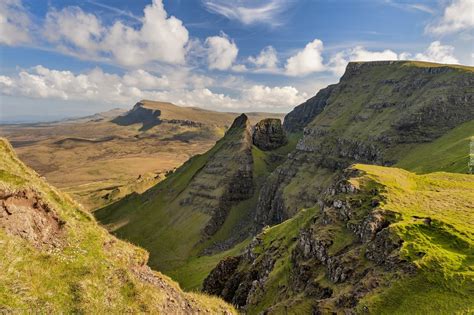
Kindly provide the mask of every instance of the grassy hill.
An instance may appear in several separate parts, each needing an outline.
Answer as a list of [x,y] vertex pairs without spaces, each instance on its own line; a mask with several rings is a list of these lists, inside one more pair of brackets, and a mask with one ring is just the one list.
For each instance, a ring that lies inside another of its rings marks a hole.
[[247,242],[253,226],[253,216],[258,197],[258,192],[266,177],[296,145],[297,135],[292,135],[287,145],[271,152],[265,152],[252,145],[250,131],[250,122],[245,115],[236,119],[233,126],[215,146],[204,154],[193,157],[162,182],[142,194],[134,194],[116,203],[96,211],[94,215],[110,231],[119,237],[140,245],[150,251],[150,265],[174,277],[185,289],[196,289],[202,285],[202,281],[219,260],[228,255],[237,253]]
[[[155,122],[155,113],[159,118],[160,124],[152,124],[150,129],[142,130],[144,124],[140,121],[127,124],[114,123],[118,118],[122,119],[131,115],[133,111],[125,112],[116,110],[83,118],[51,123],[0,126],[0,135],[9,139],[21,159],[57,187],[69,194],[87,208],[92,210],[113,202],[133,192],[141,193],[163,179],[167,172],[171,171],[195,155],[203,153],[210,149],[230,125],[237,114],[210,111],[197,108],[176,106],[172,104],[144,100],[137,107],[150,109],[142,118]],[[253,124],[265,117],[282,117],[282,114],[260,113],[250,113],[249,118]]]
[[[205,154],[194,157],[161,183],[144,193],[131,196],[96,212],[97,217],[114,234],[146,248],[151,253],[150,264],[171,276],[187,289],[200,288],[213,266],[217,283],[221,270],[233,269],[226,265],[227,257],[249,257],[249,248],[256,247],[251,237],[266,225],[285,224],[293,226],[294,231],[276,232],[278,239],[270,238],[268,247],[256,249],[262,261],[249,260],[238,264],[237,278],[228,279],[231,284],[246,283],[240,287],[212,289],[212,282],[203,288],[255,313],[270,308],[294,304],[306,311],[314,306],[310,299],[321,299],[334,291],[332,284],[352,275],[333,274],[327,282],[315,283],[310,291],[305,289],[305,269],[319,268],[319,279],[325,275],[321,262],[298,262],[295,255],[302,255],[295,238],[303,237],[302,242],[310,242],[308,235],[300,235],[300,229],[315,220],[323,220],[324,200],[328,190],[341,178],[350,165],[358,163],[401,167],[420,174],[437,171],[467,173],[468,151],[474,118],[473,99],[474,73],[471,68],[410,62],[375,62],[371,63],[350,63],[340,83],[329,87],[298,107],[286,117],[285,128],[291,132],[289,144],[274,151],[263,151],[247,142],[248,132],[239,131],[227,135]],[[352,271],[374,271],[374,281],[381,281],[384,267],[375,259],[367,263],[362,253],[366,249],[348,228],[355,222],[339,219],[338,225],[318,226],[323,241],[322,245],[336,244],[327,251],[331,254],[344,250],[340,259],[348,261]],[[364,294],[354,288],[356,279],[350,281],[336,298],[328,300],[327,309],[351,309],[373,290],[360,287]],[[252,187],[246,194],[227,207],[219,207],[220,202],[226,199],[226,185],[251,177],[246,183],[234,187],[237,196],[243,196],[239,187]],[[404,276],[413,267],[401,264],[392,277]],[[245,165],[253,171],[235,177],[237,165]],[[354,196],[354,202],[364,202],[363,196]],[[286,274],[290,268],[296,268],[297,274]],[[332,272],[337,270],[338,264],[326,268]],[[356,220],[363,220],[366,213],[362,211]],[[254,280],[259,280],[261,287],[255,287]],[[322,253],[313,252],[313,259]],[[348,290],[357,290],[347,297]],[[317,307],[326,307],[326,301]],[[229,264],[236,265],[232,258]]]
[[0,138],[0,253],[0,312],[13,313],[33,312],[48,313],[175,313],[234,313],[233,308],[216,298],[198,294],[184,293],[175,282],[146,266],[148,253],[142,249],[115,238],[97,224],[91,215],[84,211],[68,197],[49,185],[36,173],[21,162],[15,155],[12,148],[6,140]]
[[[472,223],[474,219],[474,176],[441,172],[419,175],[397,168],[358,164],[350,169],[324,197],[324,204],[300,212],[292,218],[278,225],[266,229],[254,239],[244,254],[237,258],[239,262],[238,266],[216,268],[204,285],[205,291],[221,294],[225,288],[229,302],[245,306],[244,310],[252,315],[265,310],[271,313],[351,312],[377,314],[387,314],[428,313],[432,314],[469,313],[474,309],[474,301],[470,298],[474,292],[474,231]],[[238,290],[231,284],[240,283]]]

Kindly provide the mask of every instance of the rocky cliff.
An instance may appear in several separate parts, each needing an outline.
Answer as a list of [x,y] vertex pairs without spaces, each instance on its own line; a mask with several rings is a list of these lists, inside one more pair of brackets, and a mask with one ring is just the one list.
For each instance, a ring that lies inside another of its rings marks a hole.
[[[474,279],[469,272],[469,262],[462,259],[472,250],[474,230],[462,221],[472,220],[473,214],[464,203],[474,202],[474,180],[470,175],[440,174],[418,176],[399,169],[364,165],[357,165],[343,173],[322,195],[320,203],[312,208],[301,211],[294,217],[277,226],[264,229],[262,233],[256,236],[240,256],[229,257],[221,261],[205,280],[203,290],[209,293],[216,294],[250,314],[293,312],[299,314],[356,313],[400,313],[422,311],[438,313],[468,311],[474,304],[467,298],[474,288]],[[463,260],[459,264],[452,264],[449,251],[458,247],[456,257]],[[446,204],[439,204],[447,196],[452,199]],[[455,213],[461,214],[462,218],[450,217]],[[452,281],[460,281],[457,285],[451,286]],[[445,187],[446,191],[440,191],[440,187]]]
[[273,119],[269,118],[260,121],[255,125],[252,137],[254,145],[263,150],[272,150],[284,146],[288,141],[285,132],[282,127],[280,119]]
[[[464,206],[474,201],[472,179],[467,175],[416,175],[394,168],[371,166],[348,167],[355,163],[392,166],[405,158],[410,153],[436,155],[435,151],[444,152],[455,143],[464,143],[464,147],[447,153],[437,166],[430,163],[430,171],[447,170],[460,159],[466,164],[458,172],[467,172],[468,140],[474,131],[472,122],[474,118],[474,68],[411,62],[372,62],[368,63],[350,63],[339,84],[331,86],[286,116],[284,127],[288,130],[303,130],[303,136],[285,161],[272,172],[260,190],[255,217],[256,226],[262,230],[240,255],[222,260],[204,281],[203,290],[219,295],[248,313],[283,313],[287,312],[323,314],[334,312],[349,313],[409,312],[415,310],[427,310],[438,312],[469,309],[473,304],[464,299],[473,289],[474,281],[470,275],[457,286],[446,286],[450,277],[467,277],[467,260],[458,265],[434,248],[442,248],[446,239],[464,244],[461,256],[468,253],[472,245],[472,230],[459,220],[453,224],[454,213],[473,216]],[[421,168],[430,159],[420,155],[418,162],[411,162],[409,167]],[[468,189],[461,192],[449,189],[448,181]],[[457,238],[458,232],[468,234],[462,241]],[[453,197],[448,205],[442,202],[448,195]],[[444,297],[433,303],[432,298],[438,294]]]
[[470,67],[460,67],[423,63],[386,61],[386,62],[350,63],[339,84],[331,86],[317,94],[314,98],[299,106],[285,118],[284,126],[289,130],[295,130],[304,125],[303,136],[300,140],[295,151],[270,177],[260,193],[256,219],[259,226],[278,223],[292,216],[301,208],[310,207],[317,202],[320,193],[325,189],[337,172],[356,162],[383,165],[393,165],[409,151],[422,144],[431,142],[458,126],[474,119],[474,94],[472,90],[474,83],[474,70]]

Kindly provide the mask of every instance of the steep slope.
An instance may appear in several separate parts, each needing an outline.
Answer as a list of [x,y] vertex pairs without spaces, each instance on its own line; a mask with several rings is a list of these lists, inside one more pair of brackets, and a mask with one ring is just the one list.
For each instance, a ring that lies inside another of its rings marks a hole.
[[164,181],[142,194],[135,194],[95,212],[95,217],[116,235],[139,245],[150,251],[150,265],[174,277],[186,288],[198,288],[207,274],[228,250],[236,251],[244,245],[247,239],[254,231],[253,219],[259,190],[268,174],[276,167],[296,144],[295,137],[291,136],[288,144],[273,151],[264,152],[253,145],[250,122],[246,115],[242,114],[234,122],[223,138],[210,150],[203,155],[195,156],[179,168]]
[[42,313],[160,313],[168,314],[223,313],[229,314],[234,312],[232,307],[217,299],[203,295],[185,293],[170,279],[146,266],[148,252],[110,236],[103,228],[99,227],[91,216],[79,208],[74,202],[50,186],[33,171],[24,165],[15,155],[12,148],[6,140],[0,138],[0,253],[0,312],[7,313],[37,312]]
[[474,278],[474,210],[474,177],[470,175],[439,173],[418,175],[396,168],[357,164],[348,170],[326,190],[317,206],[300,212],[292,218],[278,225],[266,229],[251,242],[242,255],[222,260],[204,282],[204,291],[220,295],[252,315],[261,312],[280,313],[358,313],[389,314],[428,313],[432,314],[467,313],[473,310]]
[[[456,170],[467,173],[468,158],[468,146],[462,147],[468,140],[471,122],[474,118],[474,68],[414,62],[386,62],[350,63],[339,83],[318,94],[313,99],[297,107],[285,120],[285,127],[289,130],[298,130],[305,123],[303,135],[295,151],[270,177],[260,193],[256,220],[261,227],[278,223],[293,216],[299,209],[311,207],[318,201],[321,192],[325,190],[339,172],[353,163],[392,165],[399,162],[410,170]],[[437,150],[440,165],[429,165],[430,156],[417,156],[421,154],[427,154],[430,150]],[[308,124],[305,116],[311,106],[316,107],[311,111],[318,113]],[[459,142],[455,152],[449,149],[448,143],[455,139]],[[450,158],[441,154],[440,145],[453,154]],[[463,128],[459,132],[453,128]],[[425,161],[418,164],[418,159]]]
[[[139,102],[129,111],[117,117],[121,112],[116,110],[83,118],[52,123],[20,125],[0,125],[0,134],[10,140],[22,160],[46,178],[51,183],[70,194],[88,209],[93,210],[116,201],[133,192],[141,193],[163,179],[166,173],[178,167],[194,155],[207,152],[223,135],[238,114],[210,111],[192,107],[182,107],[167,103],[144,100]],[[259,113],[248,113],[252,125],[264,117],[282,118],[283,114]]]

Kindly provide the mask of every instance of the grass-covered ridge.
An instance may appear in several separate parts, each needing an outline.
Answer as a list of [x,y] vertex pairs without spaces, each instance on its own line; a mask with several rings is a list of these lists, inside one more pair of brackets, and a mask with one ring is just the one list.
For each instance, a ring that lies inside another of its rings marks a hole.
[[397,215],[397,220],[390,225],[390,230],[404,241],[399,254],[419,268],[416,277],[402,279],[384,291],[368,296],[359,306],[370,305],[374,313],[395,314],[404,314],[408,312],[447,313],[471,313],[474,309],[474,237],[474,176],[439,172],[422,175],[417,175],[401,169],[359,164],[353,167],[363,172],[363,176],[350,180],[353,184],[360,187],[374,182],[379,188],[383,201],[380,207]]
[[[146,312],[153,313],[233,312],[233,308],[216,298],[203,295],[183,293],[175,282],[159,273],[152,271],[145,266],[149,254],[142,249],[116,239],[96,223],[92,216],[80,209],[72,200],[49,185],[32,170],[27,167],[16,157],[12,148],[6,140],[0,138],[0,212],[2,227],[0,231],[0,300],[0,312],[26,313],[30,312],[51,313],[134,313]],[[42,204],[49,205],[46,212],[55,214],[61,220],[62,232],[57,235],[57,245],[51,248],[45,247],[24,235],[14,233],[8,218],[20,211],[25,211],[33,216],[37,215]],[[41,199],[40,203],[28,205],[28,199],[20,197],[25,190]],[[7,202],[17,206],[11,209]]]
[[[232,281],[240,278],[242,287],[251,284],[252,288],[245,293],[244,311],[249,314],[258,314],[262,312],[305,314],[315,312],[327,313],[412,314],[468,314],[474,310],[474,275],[474,175],[440,172],[418,175],[402,169],[362,164],[355,164],[350,171],[345,172],[327,192],[318,206],[300,211],[293,217],[280,224],[264,229],[250,244],[247,251],[240,258],[238,266],[231,276],[223,274],[229,279],[224,288],[232,288]],[[242,294],[238,289],[230,299],[234,300]]]

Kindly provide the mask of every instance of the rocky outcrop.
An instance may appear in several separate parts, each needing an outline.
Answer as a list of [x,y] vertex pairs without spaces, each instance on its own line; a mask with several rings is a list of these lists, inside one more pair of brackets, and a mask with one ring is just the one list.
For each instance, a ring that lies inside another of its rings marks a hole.
[[[264,240],[265,232],[254,239],[241,256],[228,258],[220,263],[205,280],[204,291],[218,295],[244,310],[248,310],[269,298],[274,299],[273,306],[265,311],[278,312],[278,302],[287,305],[296,295],[311,299],[315,313],[328,310],[344,313],[351,313],[363,297],[378,288],[389,286],[391,277],[397,278],[407,276],[416,272],[416,267],[400,258],[399,250],[403,242],[390,231],[390,224],[397,220],[392,214],[378,208],[382,199],[378,190],[369,185],[357,188],[348,179],[361,175],[351,169],[344,172],[322,195],[320,203],[321,210],[309,220],[309,226],[301,225],[301,229],[289,244],[277,238]],[[282,279],[277,289],[268,280],[272,273],[281,273],[281,268],[287,258],[290,264],[285,269],[289,274]],[[280,269],[275,269],[278,264]]]
[[263,150],[272,150],[280,147],[286,144],[287,140],[285,132],[282,127],[280,119],[269,119],[264,119],[257,123],[254,129],[252,139],[254,145]]
[[198,211],[202,211],[212,216],[202,231],[205,237],[211,236],[217,232],[224,222],[232,206],[243,200],[250,198],[254,194],[253,171],[253,165],[251,135],[251,127],[247,115],[243,114],[236,118],[224,137],[218,145],[219,149],[212,153],[206,163],[190,182],[189,187],[180,197],[180,205],[185,206],[190,206]]

